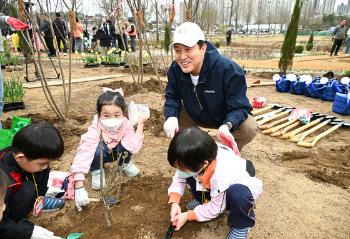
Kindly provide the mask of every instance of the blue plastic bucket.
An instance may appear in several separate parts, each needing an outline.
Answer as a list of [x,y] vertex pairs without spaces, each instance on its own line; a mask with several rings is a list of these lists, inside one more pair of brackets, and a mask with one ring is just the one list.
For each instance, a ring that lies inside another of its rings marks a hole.
[[332,111],[339,114],[344,115],[350,115],[350,93],[345,93],[347,94],[337,92],[334,99],[332,107]]
[[285,75],[283,75],[280,79],[276,81],[276,90],[279,92],[288,92],[290,91],[290,87],[291,83],[289,80],[287,80]]
[[305,90],[305,82],[302,82],[298,80],[299,81],[291,82],[290,87],[290,93],[298,95],[303,95]]
[[329,101],[334,101],[335,97],[337,92],[342,93],[344,93],[344,85],[343,85],[336,80],[334,79],[333,81],[327,82],[324,86],[322,90],[322,100]]

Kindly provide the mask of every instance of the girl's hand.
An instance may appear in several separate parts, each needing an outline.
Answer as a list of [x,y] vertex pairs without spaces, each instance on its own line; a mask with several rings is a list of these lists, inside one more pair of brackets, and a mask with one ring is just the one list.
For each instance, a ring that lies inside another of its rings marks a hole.
[[150,117],[150,113],[148,112],[140,112],[139,116],[138,123],[143,123],[149,119]]
[[178,203],[172,203],[171,207],[170,218],[171,216],[171,221],[173,222],[175,221],[175,217],[179,214],[181,213],[181,209]]
[[175,222],[176,220],[177,222],[175,230],[178,231],[182,228],[187,221],[187,216],[188,212],[184,212],[186,213],[182,213],[178,214],[175,218]]

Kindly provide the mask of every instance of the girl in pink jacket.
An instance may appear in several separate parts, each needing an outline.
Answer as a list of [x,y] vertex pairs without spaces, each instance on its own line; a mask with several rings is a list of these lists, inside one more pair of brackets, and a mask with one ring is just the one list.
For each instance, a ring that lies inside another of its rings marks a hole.
[[[133,177],[139,175],[139,169],[131,161],[131,155],[139,152],[142,146],[144,137],[143,133],[144,123],[150,115],[143,114],[139,117],[136,132],[134,130],[131,122],[125,116],[126,105],[123,96],[120,92],[107,91],[101,94],[97,101],[97,115],[95,115],[92,124],[88,129],[88,132],[82,135],[75,158],[71,167],[71,173],[73,174],[75,191],[75,201],[77,209],[82,211],[82,206],[88,205],[89,201],[88,194],[84,187],[85,174],[91,171],[92,179],[92,188],[96,190],[100,190],[100,154],[103,153],[103,157],[104,163],[118,160],[118,155],[120,155],[118,164],[122,165],[123,171],[128,177]],[[103,151],[100,150],[100,140],[101,136],[103,141]]]
[[[208,134],[198,128],[193,127],[191,128],[184,128],[179,131],[171,141],[168,151],[168,160],[171,166],[176,167],[177,171],[173,177],[172,183],[168,190],[169,199],[168,203],[172,205],[170,214],[172,224],[178,231],[188,221],[197,221],[201,222],[213,219],[220,215],[225,209],[229,211],[228,220],[230,228],[227,239],[246,239],[249,229],[255,225],[255,215],[253,210],[256,200],[262,191],[262,182],[255,177],[255,169],[251,162],[240,157],[233,149],[221,144],[217,144]],[[187,211],[182,212],[179,204],[187,184],[190,186],[194,199],[187,204]]]

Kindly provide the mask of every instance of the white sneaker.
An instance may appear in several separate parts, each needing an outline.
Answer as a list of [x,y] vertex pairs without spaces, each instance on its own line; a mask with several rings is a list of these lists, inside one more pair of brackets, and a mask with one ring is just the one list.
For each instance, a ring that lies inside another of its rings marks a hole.
[[68,53],[63,53],[64,56],[68,55],[66,54]]
[[75,51],[75,54],[79,54],[79,52],[77,51]]
[[[100,185],[100,169],[96,170],[95,170],[91,172],[92,178],[92,189],[96,190],[100,190],[101,186]],[[105,185],[105,174],[103,169],[103,188]]]
[[133,177],[137,176],[140,172],[140,171],[137,167],[133,162],[129,162],[128,164],[124,164],[123,167],[123,172],[129,177]]

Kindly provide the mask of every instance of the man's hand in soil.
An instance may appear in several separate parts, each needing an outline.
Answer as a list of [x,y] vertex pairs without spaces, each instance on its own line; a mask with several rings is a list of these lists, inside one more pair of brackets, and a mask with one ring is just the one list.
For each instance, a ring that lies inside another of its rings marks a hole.
[[220,126],[218,130],[218,134],[219,138],[223,144],[229,147],[239,156],[240,156],[240,152],[239,151],[236,143],[233,136],[230,131],[228,125],[224,124]]
[[181,213],[181,208],[178,203],[172,203],[171,207],[170,218],[171,216],[171,221],[173,222],[175,221],[175,217],[179,214]]
[[38,226],[34,226],[34,229],[32,234],[31,239],[63,239],[60,237],[55,236],[53,232],[49,231],[46,229],[42,227]]
[[169,117],[165,122],[163,127],[164,129],[165,134],[170,138],[173,138],[175,134],[179,129],[178,120],[176,117]]
[[78,211],[82,211],[82,207],[86,206],[89,202],[88,194],[84,187],[80,187],[82,188],[75,189],[75,204]]
[[176,216],[175,216],[174,220],[175,219],[174,221],[178,223],[177,224],[173,226],[176,226],[175,230],[178,231],[180,230],[187,221],[187,218],[188,212],[183,212],[185,213],[181,213]]

